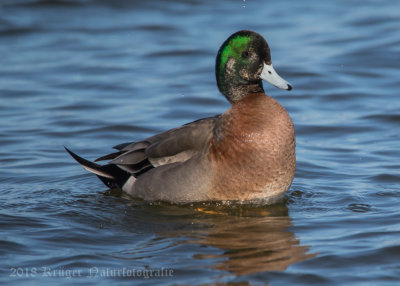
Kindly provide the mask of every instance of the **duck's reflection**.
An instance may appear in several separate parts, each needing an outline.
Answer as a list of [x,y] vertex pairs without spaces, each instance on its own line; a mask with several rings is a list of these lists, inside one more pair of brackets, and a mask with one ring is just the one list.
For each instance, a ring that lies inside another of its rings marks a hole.
[[[211,267],[221,270],[228,271],[237,275],[241,275],[269,271],[285,270],[291,264],[313,257],[314,255],[308,253],[308,247],[304,246],[300,246],[300,242],[288,228],[292,225],[286,206],[276,206],[268,209],[264,208],[249,208],[245,209],[241,208],[237,210],[241,214],[235,216],[228,213],[221,212],[208,220],[214,225],[206,231],[199,232],[194,241],[203,245],[215,247],[220,249],[224,252],[219,255],[215,255],[214,258],[227,258]],[[196,255],[196,259],[211,258],[206,255]]]
[[[204,252],[192,255],[196,259],[206,259],[212,261],[210,267],[216,269],[230,272],[236,275],[242,275],[270,271],[276,271],[285,270],[289,265],[316,256],[312,254],[308,254],[308,246],[301,246],[299,241],[289,229],[292,224],[288,214],[288,208],[284,205],[279,205],[267,207],[247,207],[241,206],[219,207],[213,206],[192,206],[187,208],[172,206],[159,206],[152,209],[152,216],[155,210],[158,218],[163,217],[168,225],[168,230],[161,231],[160,236],[169,238],[173,237],[188,238],[184,242],[214,248],[209,252]],[[148,208],[145,213],[149,214]],[[151,220],[155,219],[154,215]]]
[[[233,273],[237,275],[241,275],[268,271],[283,270],[293,263],[304,260],[313,256],[307,253],[308,247],[304,246],[300,246],[300,243],[293,233],[287,229],[292,225],[291,221],[287,214],[287,210],[284,206],[280,211],[286,213],[285,215],[277,215],[277,213],[269,213],[264,209],[258,209],[248,210],[246,216],[228,216],[224,219],[218,218],[206,234],[201,236],[196,242],[221,249],[223,252],[219,257],[227,258],[221,262],[217,263],[214,267],[220,270],[225,270]],[[203,258],[200,254],[197,258]]]

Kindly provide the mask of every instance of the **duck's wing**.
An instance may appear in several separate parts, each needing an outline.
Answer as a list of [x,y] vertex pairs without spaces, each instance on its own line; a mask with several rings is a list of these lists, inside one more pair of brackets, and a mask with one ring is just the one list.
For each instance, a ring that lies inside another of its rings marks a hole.
[[101,157],[96,160],[112,159],[110,164],[115,165],[136,177],[141,174],[152,168],[167,164],[186,161],[199,151],[204,149],[207,145],[212,135],[213,129],[219,116],[209,118],[201,119],[174,129],[169,130],[151,137],[139,142],[127,143],[113,147],[120,151]]

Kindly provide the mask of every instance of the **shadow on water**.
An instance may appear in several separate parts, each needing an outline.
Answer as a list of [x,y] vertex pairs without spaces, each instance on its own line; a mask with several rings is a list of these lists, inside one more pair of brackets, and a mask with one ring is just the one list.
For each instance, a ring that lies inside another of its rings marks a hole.
[[[283,271],[292,264],[317,256],[313,254],[309,254],[309,246],[301,246],[299,240],[290,229],[292,222],[285,204],[279,204],[270,206],[219,205],[214,203],[210,204],[199,204],[183,206],[160,204],[150,206],[145,204],[139,206],[135,203],[129,202],[134,208],[126,214],[124,219],[129,225],[133,211],[136,219],[147,225],[152,224],[158,225],[155,230],[156,240],[171,238],[183,245],[190,245],[201,246],[200,251],[192,253],[192,258],[206,262],[204,267],[216,270],[225,271],[238,276],[269,271]],[[210,250],[204,252],[204,248]]]

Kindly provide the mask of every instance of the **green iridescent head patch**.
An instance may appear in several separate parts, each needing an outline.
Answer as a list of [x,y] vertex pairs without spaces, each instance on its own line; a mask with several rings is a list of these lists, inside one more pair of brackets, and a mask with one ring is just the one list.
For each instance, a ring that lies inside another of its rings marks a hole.
[[229,57],[237,55],[242,51],[248,47],[248,43],[252,40],[251,39],[248,35],[245,36],[241,35],[237,35],[237,36],[231,39],[230,40],[225,47],[221,50],[219,67],[221,71],[222,70],[223,70],[229,58]]

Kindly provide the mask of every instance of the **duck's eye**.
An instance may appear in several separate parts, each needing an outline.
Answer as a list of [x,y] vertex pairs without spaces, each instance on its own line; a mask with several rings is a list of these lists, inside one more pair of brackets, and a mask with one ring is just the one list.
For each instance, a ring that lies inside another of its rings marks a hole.
[[245,50],[247,51],[243,51],[242,53],[242,57],[244,58],[248,58],[249,56],[249,51]]

